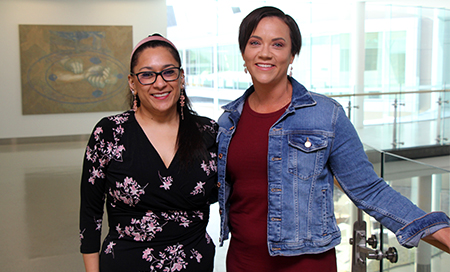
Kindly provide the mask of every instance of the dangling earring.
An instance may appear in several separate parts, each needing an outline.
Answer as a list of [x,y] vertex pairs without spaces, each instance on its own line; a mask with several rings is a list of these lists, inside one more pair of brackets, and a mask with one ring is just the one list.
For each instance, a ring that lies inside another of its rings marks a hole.
[[292,77],[293,66],[291,64],[290,69],[289,76]]
[[246,65],[247,64],[243,64],[244,68],[245,75],[246,73],[247,75],[248,71]]
[[132,88],[131,91],[133,98],[133,103],[132,110],[135,111],[137,110],[137,99],[135,93],[135,92]]
[[180,90],[180,105],[181,117],[183,121],[184,119],[184,107],[185,103],[184,88],[184,83],[182,87]]

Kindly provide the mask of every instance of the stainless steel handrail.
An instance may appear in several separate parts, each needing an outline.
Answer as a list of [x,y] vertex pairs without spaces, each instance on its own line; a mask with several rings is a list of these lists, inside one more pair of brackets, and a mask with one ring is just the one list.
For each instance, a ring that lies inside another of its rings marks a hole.
[[450,89],[443,89],[441,90],[430,90],[410,91],[390,92],[375,92],[365,93],[341,94],[335,95],[331,94],[326,96],[333,98],[342,97],[356,97],[365,96],[384,95],[395,95],[414,94],[433,93],[443,93],[450,92]]

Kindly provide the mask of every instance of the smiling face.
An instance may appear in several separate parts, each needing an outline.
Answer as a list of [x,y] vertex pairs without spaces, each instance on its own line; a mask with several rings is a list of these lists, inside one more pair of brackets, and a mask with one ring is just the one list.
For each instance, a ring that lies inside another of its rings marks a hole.
[[[180,96],[180,90],[185,77],[182,70],[181,75],[176,81],[167,82],[159,75],[154,83],[149,85],[143,85],[140,83],[135,75],[129,75],[128,78],[130,89],[134,90],[139,97],[140,101],[140,105],[139,110],[146,111],[154,115],[169,114],[176,114],[177,110],[177,103]],[[143,50],[139,55],[135,66],[133,69],[133,73],[148,72],[160,72],[166,69],[180,66],[168,49],[161,46],[152,48],[150,47]]]
[[291,40],[289,27],[282,20],[277,17],[265,17],[260,21],[247,42],[243,56],[245,64],[252,78],[253,83],[255,86],[267,84],[274,85],[281,83],[285,83],[287,79],[287,71],[289,66],[293,61],[294,57],[291,52]]

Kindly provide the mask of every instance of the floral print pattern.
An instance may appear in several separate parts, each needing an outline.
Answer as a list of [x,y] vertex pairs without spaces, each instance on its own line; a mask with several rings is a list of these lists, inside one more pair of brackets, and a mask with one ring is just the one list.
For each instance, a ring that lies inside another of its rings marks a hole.
[[158,216],[151,211],[148,211],[145,216],[140,219],[136,219],[132,218],[130,226],[126,226],[123,230],[120,225],[121,224],[117,225],[116,230],[119,234],[119,239],[125,236],[134,237],[134,241],[151,241],[155,236],[157,232],[160,232],[164,229],[162,228],[166,223],[161,225],[158,221]]
[[109,118],[109,120],[113,121],[119,126],[113,129],[113,136],[114,142],[106,142],[100,137],[103,132],[102,127],[98,127],[94,130],[93,135],[94,140],[95,139],[96,143],[93,148],[87,145],[86,152],[86,160],[93,163],[92,169],[89,170],[90,174],[89,183],[94,184],[96,179],[103,179],[105,176],[103,171],[104,167],[108,164],[111,159],[122,161],[122,154],[125,149],[123,145],[119,144],[120,139],[124,133],[124,130],[120,124],[127,122],[129,113],[124,113],[123,116],[114,116]]
[[98,219],[93,218],[95,219],[94,220],[96,224],[96,229],[94,230],[99,231],[101,231],[102,227],[103,218],[102,220],[102,218]]
[[203,193],[204,195],[204,190],[203,185],[205,185],[205,182],[203,182],[199,181],[198,183],[197,181],[197,185],[194,189],[190,194],[192,195],[196,195],[200,193]]
[[[150,271],[165,271],[163,272],[180,271],[186,268],[188,264],[185,260],[186,254],[184,251],[183,245],[177,244],[172,246],[168,246],[163,252],[159,252],[158,257],[153,254],[154,249],[148,247],[143,253],[142,258],[151,263],[150,267]],[[190,259],[195,258],[198,263],[201,263],[202,256],[197,250],[193,249],[189,252],[191,253]]]
[[106,254],[112,254],[114,258],[114,251],[113,247],[117,244],[113,242],[110,242],[107,247],[105,251]]
[[[109,189],[109,193],[113,198],[115,204],[117,201],[121,201],[129,206],[134,207],[140,200],[141,195],[145,194],[145,188],[147,185],[142,188],[136,181],[129,177],[126,177],[123,183],[116,182],[116,186],[117,190],[112,190],[112,188]],[[112,207],[114,205],[111,203]]]
[[208,176],[212,173],[218,172],[217,171],[217,167],[216,160],[215,158],[217,157],[216,153],[212,153],[212,151],[210,154],[211,160],[210,160],[206,163],[203,159],[201,166],[201,168],[205,171]]
[[[179,225],[185,227],[185,228],[190,226],[188,225],[193,222],[189,219],[190,216],[184,211],[169,211],[168,213],[164,212],[163,211],[162,216],[164,216],[165,220],[170,221],[180,222]],[[194,212],[194,213],[191,217],[191,218],[195,218],[197,217],[201,219],[203,219],[203,215],[204,214],[199,211]]]
[[[194,211],[190,217],[187,212],[183,211],[178,211],[162,212],[161,214],[163,218],[162,220],[152,211],[148,211],[145,216],[140,219],[132,218],[129,226],[127,226],[123,229],[119,224],[116,228],[116,230],[119,234],[119,239],[126,236],[133,237],[135,241],[151,241],[155,236],[158,232],[162,232],[164,226],[170,221],[179,222],[179,226],[181,226],[185,228],[189,226],[192,220],[188,218],[198,218],[203,220],[203,213],[199,211]],[[166,222],[161,223],[163,220]]]
[[[161,160],[135,119],[134,112],[130,111],[121,114],[102,119],[94,129],[85,152],[82,180],[82,191],[80,221],[80,245],[82,253],[101,252],[102,268],[106,271],[187,271],[212,271],[214,251],[214,244],[206,231],[209,210],[208,201],[212,191],[216,188],[216,176],[217,172],[215,138],[218,124],[206,118],[200,119],[197,123],[208,147],[207,159],[196,160],[188,176],[176,166],[180,164],[175,159],[170,170],[160,164]],[[103,221],[103,209],[106,200],[110,230],[103,244],[103,249],[98,249]],[[133,260],[123,258],[125,252]]]
[[173,179],[171,176],[166,177],[162,177],[158,171],[158,174],[161,181],[164,184],[159,186],[161,187],[159,188],[164,188],[164,190],[169,190],[171,185],[172,185]]

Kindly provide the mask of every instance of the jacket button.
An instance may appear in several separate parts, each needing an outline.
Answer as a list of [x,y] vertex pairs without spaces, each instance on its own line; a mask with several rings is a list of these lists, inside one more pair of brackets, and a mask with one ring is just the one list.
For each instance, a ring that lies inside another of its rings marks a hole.
[[305,145],[306,148],[310,148],[312,145],[312,144],[309,140],[309,138],[307,138],[307,140],[304,145]]
[[223,158],[223,154],[221,152],[218,156],[219,159],[222,159]]
[[221,184],[220,182],[217,182],[217,187],[220,188]]

